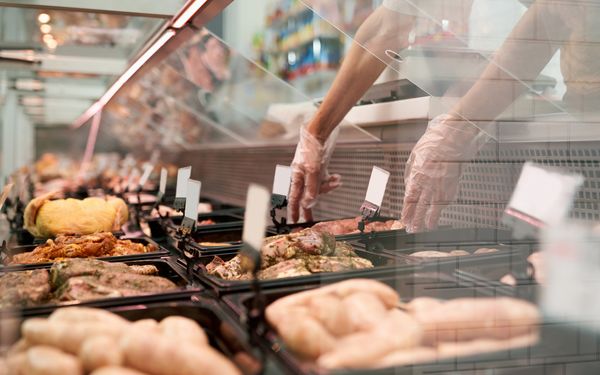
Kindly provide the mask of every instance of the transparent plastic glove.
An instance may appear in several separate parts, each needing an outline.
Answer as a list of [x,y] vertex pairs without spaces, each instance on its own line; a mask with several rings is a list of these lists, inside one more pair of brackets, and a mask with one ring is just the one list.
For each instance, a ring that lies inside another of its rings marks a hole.
[[408,232],[417,232],[436,228],[441,212],[455,197],[457,192],[463,163],[470,161],[487,141],[489,137],[484,133],[479,131],[474,125],[462,120],[458,121],[447,115],[442,115],[432,119],[425,133],[419,140],[410,154],[405,171],[405,194],[401,220]]
[[324,145],[307,131],[304,125],[300,132],[300,139],[296,149],[295,155],[291,165],[292,169],[292,178],[288,206],[291,222],[298,222],[301,213],[306,221],[313,221],[312,209],[316,203],[318,195],[328,193],[341,185],[341,176],[336,174],[330,175],[327,170],[328,165],[332,154],[339,130],[336,128],[331,134]]

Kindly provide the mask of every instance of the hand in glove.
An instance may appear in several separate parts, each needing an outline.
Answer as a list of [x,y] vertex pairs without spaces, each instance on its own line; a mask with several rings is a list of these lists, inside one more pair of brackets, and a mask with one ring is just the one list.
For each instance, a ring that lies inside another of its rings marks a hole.
[[410,154],[405,171],[405,194],[401,220],[408,232],[418,232],[424,230],[436,228],[442,210],[454,199],[458,189],[458,185],[462,170],[462,164],[471,160],[487,140],[487,136],[473,125],[463,120],[457,120],[448,115],[441,115],[431,121],[425,133],[419,140]]
[[327,141],[323,144],[311,134],[307,130],[304,125],[300,132],[300,138],[291,167],[292,167],[292,178],[288,205],[290,216],[292,222],[297,222],[300,216],[301,210],[305,221],[313,221],[312,208],[316,203],[318,195],[330,192],[341,185],[341,176],[336,174],[330,175],[327,170],[327,167],[333,151],[338,132],[337,128],[332,132]]

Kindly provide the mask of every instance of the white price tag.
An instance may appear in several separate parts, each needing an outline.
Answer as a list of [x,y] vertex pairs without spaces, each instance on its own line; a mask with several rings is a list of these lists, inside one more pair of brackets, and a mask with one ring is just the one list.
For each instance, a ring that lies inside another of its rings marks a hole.
[[198,214],[198,206],[200,198],[201,183],[202,182],[190,179],[187,181],[186,198],[186,203],[184,215],[189,218],[197,222]]
[[133,168],[132,172],[130,174],[128,179],[128,183],[127,187],[129,191],[133,191],[139,186],[140,178],[139,180],[140,174],[140,170],[136,167],[137,168]]
[[371,175],[365,199],[368,202],[380,207],[382,203],[385,194],[386,188],[390,175],[391,174],[387,171],[378,167],[374,166]]
[[273,184],[273,189],[271,193],[285,196],[286,198],[288,197],[290,188],[292,171],[291,167],[282,165],[276,165],[275,174]]
[[144,166],[142,175],[139,182],[139,185],[142,189],[148,180],[151,174],[154,169],[154,165],[147,162]]
[[600,301],[597,297],[597,293],[600,288],[600,253],[598,249],[600,238],[591,231],[591,229],[580,224],[569,222],[556,226],[547,226],[542,233],[542,252],[545,275],[545,284],[542,292],[541,305],[546,316],[563,321],[573,321],[584,325],[592,320],[597,324],[590,325],[596,330],[600,329],[597,323],[600,314]]
[[5,185],[0,196],[0,209],[2,208],[12,189],[14,185],[13,183],[8,183],[10,184]]
[[180,168],[178,169],[177,178],[176,193],[175,197],[178,198],[183,198],[186,196],[187,182],[189,179],[191,175],[191,166],[187,166],[189,167]]
[[268,219],[267,217],[270,205],[270,193],[265,187],[255,184],[250,184],[247,194],[246,205],[244,219],[243,235],[242,238],[245,243],[251,246],[255,249],[261,249],[267,225]]
[[160,179],[159,188],[159,192],[163,195],[164,195],[166,191],[167,177],[167,172],[166,168],[161,168]]
[[524,166],[519,179],[505,213],[510,216],[516,217],[536,227],[540,227],[546,224],[554,224],[559,223],[566,218],[572,206],[575,195],[584,181],[584,177],[580,175],[563,173],[557,170],[543,168],[528,161]]

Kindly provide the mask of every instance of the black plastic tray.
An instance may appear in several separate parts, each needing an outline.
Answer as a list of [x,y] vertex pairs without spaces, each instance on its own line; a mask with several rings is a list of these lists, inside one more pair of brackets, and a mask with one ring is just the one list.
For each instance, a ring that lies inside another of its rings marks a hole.
[[[153,265],[157,267],[159,271],[158,275],[170,280],[180,287],[180,289],[162,293],[141,295],[137,296],[109,298],[78,302],[52,303],[31,307],[14,307],[0,309],[0,317],[7,316],[34,316],[48,314],[60,307],[78,305],[98,307],[108,307],[119,306],[137,303],[146,303],[163,301],[178,298],[187,298],[204,290],[201,286],[192,283],[187,277],[183,269],[177,265],[164,258],[159,259],[132,260],[122,262],[131,265]],[[51,264],[43,264],[35,268],[29,267],[26,269],[46,269],[50,268]],[[0,271],[0,276],[8,272],[5,269]],[[19,270],[14,269],[10,272],[18,272]]]
[[[405,229],[400,230],[395,230],[361,233],[356,233],[341,235],[336,235],[336,239],[346,241],[376,238],[380,236],[402,236],[406,234]],[[309,228],[319,223],[340,220],[352,219],[356,217],[347,217],[339,219],[329,219],[310,222],[287,224],[289,229],[288,233],[295,230]],[[267,233],[270,235],[282,234],[278,232],[276,226],[272,225],[267,228]],[[379,217],[372,221],[382,221],[395,220],[392,217]]]
[[491,244],[527,245],[533,247],[537,247],[537,241],[530,239],[517,240],[513,238],[511,232],[503,229],[485,228],[443,228],[431,231],[416,233],[408,233],[401,231],[394,233],[377,232],[363,236],[361,240],[367,244],[380,245],[387,249],[395,249],[409,246],[424,245],[433,246],[438,245],[442,246],[451,245],[478,244],[484,245]]
[[[145,253],[128,255],[100,257],[94,259],[106,261],[122,262],[127,261],[145,259],[150,259],[164,256],[169,254],[168,250],[161,246],[150,238],[143,237],[141,238],[122,238],[122,239],[131,241],[137,243],[141,243],[145,245],[153,244],[157,249],[157,251]],[[18,269],[38,268],[38,266],[51,266],[53,263],[30,263],[32,264],[0,265],[0,270],[9,270],[7,271]],[[14,247],[8,250],[11,256],[17,254],[32,251],[39,245],[30,245],[26,246],[22,246]]]
[[[393,274],[407,271],[413,272],[418,268],[417,264],[408,258],[400,256],[392,256],[385,254],[371,252],[355,248],[356,254],[361,257],[370,260],[373,264],[375,268],[337,272],[316,273],[311,275],[260,281],[261,288],[269,288],[287,286],[313,284],[321,284],[325,282],[338,281],[351,278],[376,276],[384,274]],[[218,256],[225,261],[229,260],[239,253],[240,247],[235,249],[226,251],[219,254],[202,255],[190,253],[186,253],[187,258],[179,258],[178,260],[184,266],[188,268],[204,284],[213,289],[219,294],[251,290],[252,286],[252,281],[248,280],[225,280],[215,276],[206,274],[205,266],[213,260],[215,255]]]
[[[215,301],[199,298],[188,299],[188,300],[175,300],[171,302],[155,302],[141,303],[109,308],[113,312],[131,321],[146,319],[154,319],[158,321],[170,316],[181,316],[196,321],[205,331],[211,345],[235,363],[245,375],[258,375],[262,367],[259,354],[249,343],[246,331]],[[14,327],[14,334],[6,337],[12,339],[2,342],[6,346],[11,345],[19,339],[20,326],[23,320],[19,319],[11,322]],[[282,369],[276,366],[270,356],[269,361],[271,373],[281,373]],[[203,366],[200,361],[199,366]]]
[[[503,276],[509,273],[514,275],[518,278],[525,278],[527,274],[527,263],[526,259],[532,251],[530,245],[512,245],[483,243],[485,244],[437,244],[433,245],[405,246],[395,249],[375,249],[365,246],[372,251],[381,251],[386,254],[393,255],[401,255],[410,258],[429,270],[441,272],[452,273],[459,270],[484,274],[497,275],[498,280]],[[416,252],[430,250],[448,252],[452,250],[464,250],[472,253],[481,247],[485,247],[498,249],[499,251],[491,253],[473,255],[455,256],[436,258],[423,258],[411,257],[410,254]]]
[[[587,328],[583,328],[571,323],[548,321],[542,325],[540,341],[534,346],[442,360],[432,363],[381,369],[337,370],[329,373],[353,375],[364,374],[390,375],[439,374],[467,374],[474,375],[491,373],[496,374],[542,375],[555,374],[600,374],[600,337]],[[403,301],[410,301],[414,296],[447,299],[465,297],[486,297],[511,295],[490,285],[470,283],[446,274],[422,272],[410,276],[405,274],[392,277],[385,277],[378,279],[398,290]],[[286,349],[286,345],[272,329],[268,328],[259,343],[264,350],[270,350],[277,354],[276,358],[286,367],[289,374],[323,374],[328,372],[315,368],[314,364],[302,360]],[[223,300],[233,315],[245,321],[247,308],[252,304],[253,293],[241,293],[224,296]],[[263,294],[267,304],[290,294],[313,288],[312,286],[304,286],[265,290]]]
[[[215,211],[211,213],[199,214],[198,221],[209,220],[213,220],[216,224],[205,225],[199,226],[195,229],[194,234],[209,232],[213,230],[223,230],[238,229],[243,226],[243,210],[239,209],[231,209],[229,210]],[[183,215],[160,218],[146,218],[145,220],[148,224],[153,238],[175,237],[177,229],[181,223]],[[218,241],[206,241],[209,242],[220,242]],[[236,241],[242,238],[240,237]]]

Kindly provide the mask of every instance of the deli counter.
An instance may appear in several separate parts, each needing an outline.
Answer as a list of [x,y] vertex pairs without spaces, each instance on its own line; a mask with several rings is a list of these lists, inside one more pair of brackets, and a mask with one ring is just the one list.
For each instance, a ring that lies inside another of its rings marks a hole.
[[[598,37],[594,21],[600,10],[596,1],[514,0],[188,0],[76,3],[46,0],[0,2],[0,83],[0,158],[3,189],[0,198],[0,374],[184,375],[191,374],[591,374],[600,373],[597,290],[600,277],[597,246],[600,241],[600,157]],[[313,150],[302,146],[313,129],[324,132]],[[317,185],[311,186],[312,160],[318,162]]]

